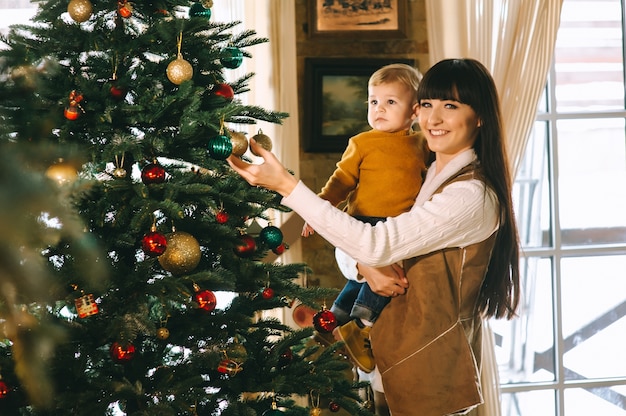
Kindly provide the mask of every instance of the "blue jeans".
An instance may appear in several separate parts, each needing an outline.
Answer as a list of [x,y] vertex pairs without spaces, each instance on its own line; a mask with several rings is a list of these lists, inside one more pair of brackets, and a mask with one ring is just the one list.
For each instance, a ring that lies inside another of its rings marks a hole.
[[[375,322],[385,306],[389,303],[390,298],[378,295],[372,291],[367,283],[361,283],[349,279],[335,300],[330,310],[334,313],[339,325],[343,325],[353,319],[360,318],[371,322]],[[364,222],[374,224],[380,221],[385,221],[385,218],[377,217],[354,217]]]

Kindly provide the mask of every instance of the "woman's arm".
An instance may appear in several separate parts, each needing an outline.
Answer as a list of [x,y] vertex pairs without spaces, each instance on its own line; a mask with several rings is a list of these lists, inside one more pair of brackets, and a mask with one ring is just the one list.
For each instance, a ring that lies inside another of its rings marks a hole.
[[409,258],[447,247],[462,247],[485,240],[497,229],[498,219],[497,200],[491,191],[485,188],[484,183],[476,179],[453,182],[422,205],[416,205],[408,212],[373,226],[356,220],[317,196],[288,172],[271,152],[267,152],[251,140],[251,147],[266,160],[259,165],[249,164],[233,156],[229,157],[228,163],[252,185],[259,185],[278,192],[284,196],[282,203],[295,211],[323,237],[331,244],[340,248],[361,264],[371,266],[385,266]]
[[462,247],[485,240],[498,228],[497,203],[492,193],[486,189],[480,180],[463,180],[451,184],[420,206],[416,205],[408,212],[373,226],[359,221],[321,200],[300,182],[282,202],[296,212],[333,246],[338,247],[361,264],[372,266],[384,266],[409,258],[429,253],[447,247]]

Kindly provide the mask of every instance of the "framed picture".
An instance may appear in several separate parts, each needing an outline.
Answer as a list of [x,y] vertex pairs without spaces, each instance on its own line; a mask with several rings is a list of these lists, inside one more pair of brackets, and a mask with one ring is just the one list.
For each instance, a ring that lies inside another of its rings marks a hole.
[[305,152],[343,152],[347,145],[349,137],[372,128],[367,123],[367,86],[369,78],[376,70],[385,65],[392,63],[402,63],[414,65],[414,60],[408,59],[330,58],[305,58],[305,80],[303,126],[303,143]]
[[407,18],[407,0],[308,0],[309,32],[310,37],[374,39],[397,38],[406,38]]

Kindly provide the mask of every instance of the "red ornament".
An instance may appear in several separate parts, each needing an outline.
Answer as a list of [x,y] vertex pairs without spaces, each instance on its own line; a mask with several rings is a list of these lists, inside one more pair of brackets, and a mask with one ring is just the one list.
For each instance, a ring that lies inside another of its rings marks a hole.
[[225,358],[219,364],[217,369],[219,373],[226,374],[232,376],[236,375],[238,373],[243,370],[242,364],[240,364],[231,359]]
[[125,0],[121,0],[119,1],[118,2],[118,12],[121,17],[125,18],[129,18],[132,14],[132,7],[130,3],[129,3]]
[[110,354],[113,360],[118,363],[124,363],[130,361],[134,357],[135,353],[135,348],[133,344],[127,343],[123,344],[116,342],[111,344],[110,350]]
[[167,240],[164,234],[157,232],[155,227],[151,231],[142,238],[142,248],[145,254],[151,257],[155,257],[159,256],[164,253],[167,247]]
[[274,296],[274,291],[271,287],[267,287],[263,289],[261,294],[263,298],[264,299],[268,300],[273,298]]
[[166,173],[164,168],[156,162],[147,165],[142,169],[141,174],[141,179],[144,184],[156,184],[163,183],[165,180]]
[[251,257],[254,253],[256,249],[256,242],[253,237],[248,234],[243,234],[239,236],[239,240],[238,244],[234,248],[234,252],[239,256],[244,258]]
[[77,119],[79,117],[80,113],[78,107],[74,106],[69,106],[71,107],[67,107],[64,111],[64,114],[65,118],[72,121]]
[[330,333],[337,327],[338,323],[334,313],[327,309],[323,309],[315,314],[313,317],[313,324],[316,330],[321,333]]
[[221,83],[215,85],[212,90],[213,94],[221,97],[229,101],[233,99],[234,97],[234,92],[231,86],[225,83]]
[[209,312],[214,310],[216,306],[216,296],[212,291],[208,290],[202,290],[196,285],[194,285],[195,294],[194,295],[194,300],[198,303],[198,307],[203,310]]
[[127,89],[124,88],[120,86],[116,83],[114,82],[111,86],[109,90],[110,94],[113,98],[121,101],[122,100],[126,97],[127,93]]
[[76,120],[79,116],[81,111],[83,110],[79,103],[83,100],[82,94],[78,93],[74,90],[70,92],[68,100],[69,100],[68,106],[64,109],[64,116],[69,120]]
[[290,364],[292,362],[293,358],[293,353],[291,349],[292,348],[287,347],[279,356],[278,361],[278,365],[280,368],[284,368]]
[[223,210],[219,210],[221,211],[218,211],[215,217],[217,223],[221,224],[225,224],[228,221],[229,217],[228,213]]
[[0,399],[1,399],[5,398],[8,394],[10,390],[8,386],[4,381],[0,380]]
[[329,404],[329,410],[332,412],[338,412],[341,408],[339,404],[333,401],[332,400]]
[[272,248],[272,252],[278,255],[280,255],[284,253],[287,248],[286,244],[284,242],[274,248]]

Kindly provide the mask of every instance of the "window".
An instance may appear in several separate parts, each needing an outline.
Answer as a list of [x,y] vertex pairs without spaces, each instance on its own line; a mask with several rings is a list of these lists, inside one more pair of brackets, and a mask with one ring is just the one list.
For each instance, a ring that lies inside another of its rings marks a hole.
[[624,97],[624,0],[564,0],[553,63],[522,166],[516,179],[514,193],[522,246],[523,309],[518,320],[493,322],[502,393],[503,416],[587,416],[591,414],[606,416],[626,416],[626,115]]

